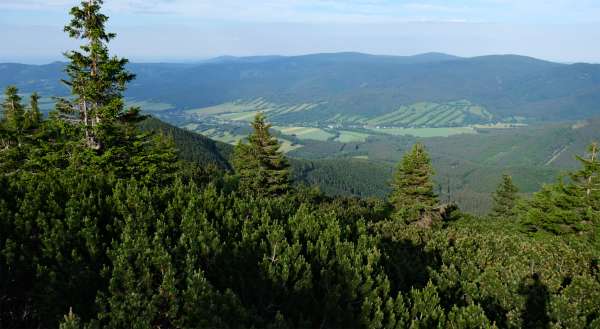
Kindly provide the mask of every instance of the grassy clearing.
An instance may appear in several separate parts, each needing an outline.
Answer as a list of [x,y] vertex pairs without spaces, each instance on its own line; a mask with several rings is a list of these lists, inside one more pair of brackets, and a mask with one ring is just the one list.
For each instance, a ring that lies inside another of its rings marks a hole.
[[280,150],[285,153],[287,153],[296,149],[303,147],[302,145],[296,144],[291,144],[293,143],[289,141],[284,139],[279,138],[280,146]]
[[319,128],[303,127],[281,127],[277,126],[272,128],[279,131],[283,134],[288,135],[295,136],[299,139],[309,139],[321,141],[326,141],[334,136],[334,135],[323,130]]
[[364,133],[349,131],[341,130],[340,132],[339,130],[339,135],[335,140],[335,141],[343,143],[358,142],[364,142],[371,135]]
[[369,129],[375,132],[380,133],[398,136],[408,135],[418,137],[424,138],[431,137],[446,137],[454,135],[463,134],[476,134],[476,130],[471,127],[450,127],[446,128],[381,128],[379,129],[375,128]]
[[492,116],[485,108],[473,104],[468,101],[457,101],[440,104],[428,102],[422,102],[400,107],[398,110],[367,120],[366,123],[370,125],[397,126],[405,126],[409,127],[413,126],[422,127],[442,127],[452,125],[459,125],[464,124],[467,120],[477,122],[486,123],[492,120]]
[[228,113],[238,113],[256,110],[260,99],[249,102],[243,102],[239,101],[229,102],[209,107],[194,109],[185,111],[189,113],[193,113],[206,116],[223,114]]
[[215,116],[223,120],[242,121],[248,121],[249,116],[253,117],[256,113],[261,112],[265,113],[272,119],[277,118],[277,116],[298,112],[309,111],[317,107],[318,104],[307,103],[299,104],[278,104],[270,102],[262,98],[258,98],[253,100],[239,100],[225,103],[209,107],[194,109],[186,111],[187,112],[202,116]]
[[142,111],[151,112],[157,112],[171,110],[175,108],[172,104],[165,103],[159,102],[143,101],[139,101],[127,100],[126,102],[126,106],[131,107],[140,107]]
[[254,118],[260,111],[248,111],[250,112],[234,113],[221,114],[218,117],[223,120],[236,121],[246,121],[251,122]]
[[248,136],[232,134],[231,132],[218,130],[218,129],[211,128],[211,129],[195,131],[201,134],[214,140],[234,145],[239,141],[247,137]]
[[[236,134],[216,128],[209,128],[211,129],[199,130],[194,131],[214,140],[222,142],[233,145],[236,145],[239,141],[244,139],[248,137],[247,135],[242,135]],[[285,153],[289,152],[302,147],[302,145],[294,144],[290,141],[282,138],[277,138],[281,145],[280,150]],[[192,126],[193,124],[184,127]]]
[[474,128],[481,129],[506,129],[524,127],[528,126],[527,124],[517,123],[493,123],[495,124],[475,125],[471,126]]

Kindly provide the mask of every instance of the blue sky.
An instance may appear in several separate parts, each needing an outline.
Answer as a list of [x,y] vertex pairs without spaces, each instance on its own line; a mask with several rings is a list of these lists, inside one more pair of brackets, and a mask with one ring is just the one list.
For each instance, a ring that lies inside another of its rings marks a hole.
[[[292,55],[318,52],[357,51],[371,53],[405,55],[435,51],[464,56],[513,53],[527,55],[562,62],[600,62],[600,0],[424,0],[123,0],[105,0],[105,11],[112,17],[108,28],[120,35],[111,47],[114,51],[135,61],[184,61],[224,55],[254,55],[275,54]],[[0,40],[4,40],[0,53],[0,61],[40,63],[61,59],[61,52],[77,46],[62,33],[62,27],[68,19],[67,10],[78,2],[74,0],[0,0]]]

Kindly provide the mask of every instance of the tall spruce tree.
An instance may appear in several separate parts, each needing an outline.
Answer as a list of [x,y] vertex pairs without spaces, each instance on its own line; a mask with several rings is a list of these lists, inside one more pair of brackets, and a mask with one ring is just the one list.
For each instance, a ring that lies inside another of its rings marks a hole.
[[504,174],[502,177],[502,182],[498,185],[497,189],[493,195],[494,204],[492,210],[491,217],[496,218],[503,218],[510,219],[516,217],[516,207],[518,199],[518,188],[514,184],[510,175]]
[[71,88],[74,99],[61,99],[57,105],[58,109],[68,121],[78,123],[82,125],[87,146],[93,149],[101,149],[105,140],[103,134],[107,131],[114,131],[114,124],[120,121],[136,121],[140,109],[136,108],[125,109],[122,95],[128,83],[136,77],[126,70],[127,59],[109,56],[108,43],[117,35],[105,31],[105,27],[108,17],[100,12],[103,0],[87,0],[81,2],[80,6],[73,7],[70,12],[72,19],[64,29],[72,39],[84,40],[84,44],[80,46],[80,51],[69,51],[65,55],[69,61],[66,70],[69,79],[62,81]]
[[14,86],[10,86],[6,88],[5,93],[4,101],[2,105],[4,116],[3,120],[4,122],[5,128],[17,132],[21,132],[23,128],[24,118],[24,109],[21,103],[22,99],[18,94],[18,89]]
[[33,92],[30,97],[30,105],[25,115],[24,124],[27,129],[35,128],[41,123],[42,119],[42,115],[39,108],[39,97],[38,93]]
[[593,143],[589,146],[588,151],[589,157],[587,158],[576,156],[582,165],[582,169],[571,175],[571,178],[578,189],[580,189],[584,196],[585,201],[589,207],[593,207],[600,208],[600,149],[598,143]]
[[393,205],[398,215],[405,220],[412,221],[420,218],[425,213],[432,210],[437,203],[437,197],[434,192],[434,185],[431,178],[434,174],[430,158],[423,144],[417,142],[409,152],[405,154],[398,167],[394,176],[392,184],[392,193],[390,197],[390,201]]
[[240,141],[235,148],[233,162],[234,168],[239,178],[240,189],[249,194],[265,196],[275,196],[282,195],[288,192],[290,188],[290,180],[289,163],[280,150],[279,152],[280,145],[276,138],[272,136],[269,131],[271,125],[266,123],[264,114],[260,113],[256,115],[252,124],[253,130],[248,139],[248,144],[245,144]]

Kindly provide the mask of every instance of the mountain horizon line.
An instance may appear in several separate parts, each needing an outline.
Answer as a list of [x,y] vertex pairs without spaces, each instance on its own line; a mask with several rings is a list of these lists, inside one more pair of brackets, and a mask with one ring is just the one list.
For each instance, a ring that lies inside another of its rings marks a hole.
[[[363,58],[414,59],[423,59],[429,61],[437,61],[468,60],[486,58],[503,57],[526,58],[534,60],[552,63],[568,65],[575,64],[600,64],[600,62],[582,61],[565,62],[546,59],[522,54],[512,53],[499,53],[471,56],[462,56],[436,51],[426,52],[409,55],[398,55],[382,54],[354,51],[339,51],[335,52],[320,52],[291,55],[270,54],[260,55],[219,55],[201,59],[175,59],[153,60],[130,60],[130,63],[139,64],[170,64],[193,65],[230,62],[264,62],[279,59],[286,59],[316,57],[339,56],[345,56],[345,58],[350,58],[354,55],[354,59]],[[41,62],[37,63],[14,61],[0,61],[0,65],[13,64],[36,66],[43,66],[67,62],[60,60]]]

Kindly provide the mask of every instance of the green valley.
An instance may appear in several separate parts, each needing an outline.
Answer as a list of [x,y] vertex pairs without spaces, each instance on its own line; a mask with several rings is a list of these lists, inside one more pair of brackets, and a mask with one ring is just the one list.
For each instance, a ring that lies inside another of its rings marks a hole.
[[[339,113],[329,117],[323,116],[317,121],[304,121],[313,125],[334,125],[376,127],[384,126],[397,127],[450,127],[477,124],[488,124],[495,123],[494,116],[483,107],[475,105],[468,101],[463,100],[440,104],[427,102],[423,102],[402,106],[398,109],[382,115],[347,115]],[[327,103],[283,105],[267,101],[262,98],[248,101],[239,100],[209,107],[189,110],[184,111],[191,115],[191,121],[195,118],[204,119],[208,118],[217,121],[249,121],[257,112],[267,113],[273,122],[289,124],[299,122],[304,114],[308,117],[312,117],[312,112],[318,112],[323,110]]]

